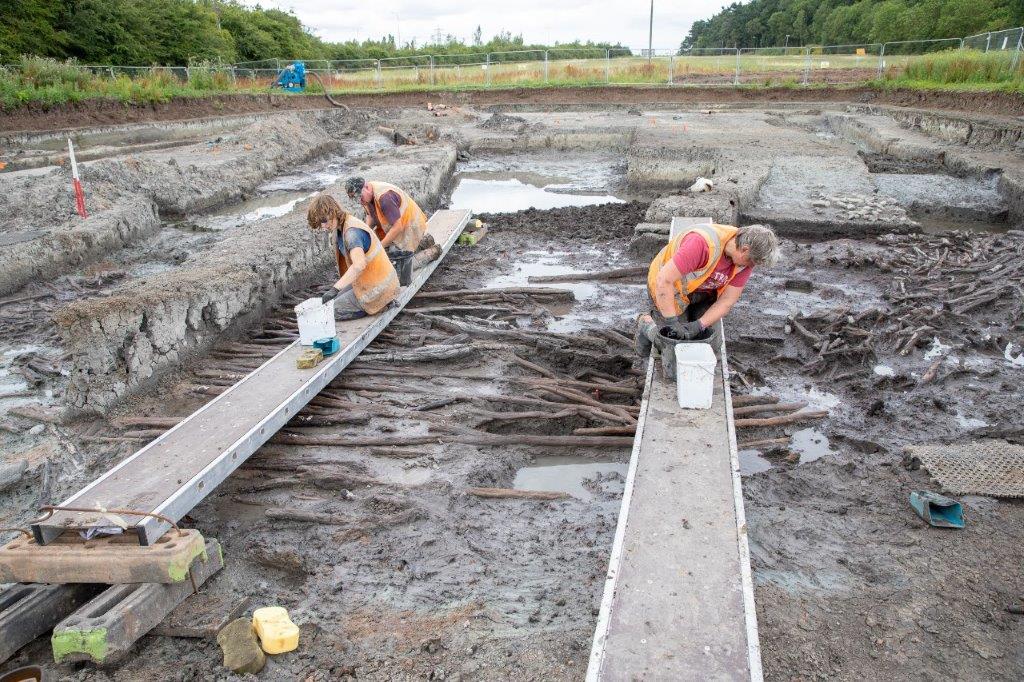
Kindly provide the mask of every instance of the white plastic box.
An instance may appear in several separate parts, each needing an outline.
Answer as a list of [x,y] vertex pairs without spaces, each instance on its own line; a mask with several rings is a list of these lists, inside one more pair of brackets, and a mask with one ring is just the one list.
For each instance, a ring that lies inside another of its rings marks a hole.
[[294,309],[297,317],[300,340],[300,344],[306,346],[312,346],[316,340],[327,337],[332,337],[336,335],[336,327],[334,317],[334,299],[325,304],[318,298],[310,298],[297,305]]
[[679,343],[674,348],[675,355],[677,398],[680,407],[690,409],[709,409],[712,404],[715,372],[717,359],[709,343]]

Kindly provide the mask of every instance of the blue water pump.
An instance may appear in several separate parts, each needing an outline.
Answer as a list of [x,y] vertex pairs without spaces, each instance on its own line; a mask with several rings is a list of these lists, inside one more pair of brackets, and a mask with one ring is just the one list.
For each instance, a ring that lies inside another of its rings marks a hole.
[[274,83],[274,87],[279,87],[288,92],[304,92],[306,85],[306,72],[304,62],[300,61],[295,61],[282,70]]

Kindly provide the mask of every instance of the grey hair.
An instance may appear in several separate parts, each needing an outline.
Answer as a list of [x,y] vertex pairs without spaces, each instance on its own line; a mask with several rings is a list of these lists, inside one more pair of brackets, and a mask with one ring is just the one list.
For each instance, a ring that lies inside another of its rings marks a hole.
[[770,268],[775,265],[779,257],[779,245],[778,238],[772,229],[766,225],[754,224],[738,228],[736,243],[739,248],[749,246],[749,256],[755,265]]
[[345,185],[347,195],[348,194],[354,194],[358,195],[362,190],[365,184],[365,180],[361,177],[355,176],[347,179]]

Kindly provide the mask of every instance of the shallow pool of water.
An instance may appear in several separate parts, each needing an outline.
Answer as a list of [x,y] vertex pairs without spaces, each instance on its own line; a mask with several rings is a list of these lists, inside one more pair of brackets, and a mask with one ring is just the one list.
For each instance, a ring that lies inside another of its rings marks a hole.
[[753,449],[743,449],[738,451],[738,457],[741,476],[747,476],[763,472],[772,468],[772,464],[767,458],[763,457],[760,451]]
[[[621,316],[621,309],[604,304],[603,298],[608,294],[611,287],[620,288],[633,286],[642,287],[644,283],[628,284],[619,282],[603,283],[589,281],[577,282],[530,282],[531,277],[564,275],[604,269],[598,259],[608,259],[614,263],[618,256],[612,252],[603,252],[596,249],[585,249],[574,253],[564,252],[531,251],[523,253],[513,272],[495,277],[484,284],[484,288],[521,287],[535,286],[567,289],[573,292],[576,301],[566,307],[548,307],[554,317],[545,328],[549,331],[562,333],[576,331],[602,321],[609,321]],[[594,257],[595,263],[582,268],[571,265],[568,260],[581,256]],[[588,305],[578,305],[584,301]]]
[[197,218],[192,221],[197,229],[207,231],[222,231],[232,229],[242,225],[270,218],[283,216],[291,212],[298,203],[312,196],[315,192],[280,191],[258,196],[229,206]]
[[812,462],[828,454],[833,453],[828,437],[817,428],[808,428],[797,431],[792,435],[790,449],[800,456],[799,464]]
[[573,457],[546,457],[537,459],[532,466],[521,468],[516,473],[513,484],[515,489],[552,492],[564,492],[578,499],[589,500],[595,497],[596,489],[607,490],[608,483],[594,479],[615,474],[616,490],[621,491],[628,466],[622,462],[595,462]]
[[505,179],[468,177],[459,174],[450,202],[450,209],[468,209],[481,213],[504,213],[515,212],[531,208],[543,210],[571,206],[584,206],[611,203],[623,203],[622,199],[610,194],[570,193],[571,185],[567,183],[546,183],[537,176],[528,174],[513,174]]

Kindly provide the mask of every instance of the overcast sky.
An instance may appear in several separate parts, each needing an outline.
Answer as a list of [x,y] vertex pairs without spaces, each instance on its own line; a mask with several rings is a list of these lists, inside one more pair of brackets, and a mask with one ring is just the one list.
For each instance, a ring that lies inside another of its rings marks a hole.
[[[433,41],[436,30],[468,40],[479,24],[485,40],[502,30],[522,35],[527,43],[570,42],[577,39],[616,42],[632,47],[647,46],[650,3],[644,0],[630,2],[603,0],[395,0],[388,2],[337,0],[261,0],[258,4],[292,11],[321,38],[332,41],[377,39],[388,34],[400,35],[403,43],[415,38],[420,46]],[[711,16],[727,3],[720,0],[655,0],[653,42],[655,48],[677,49],[693,21]]]

